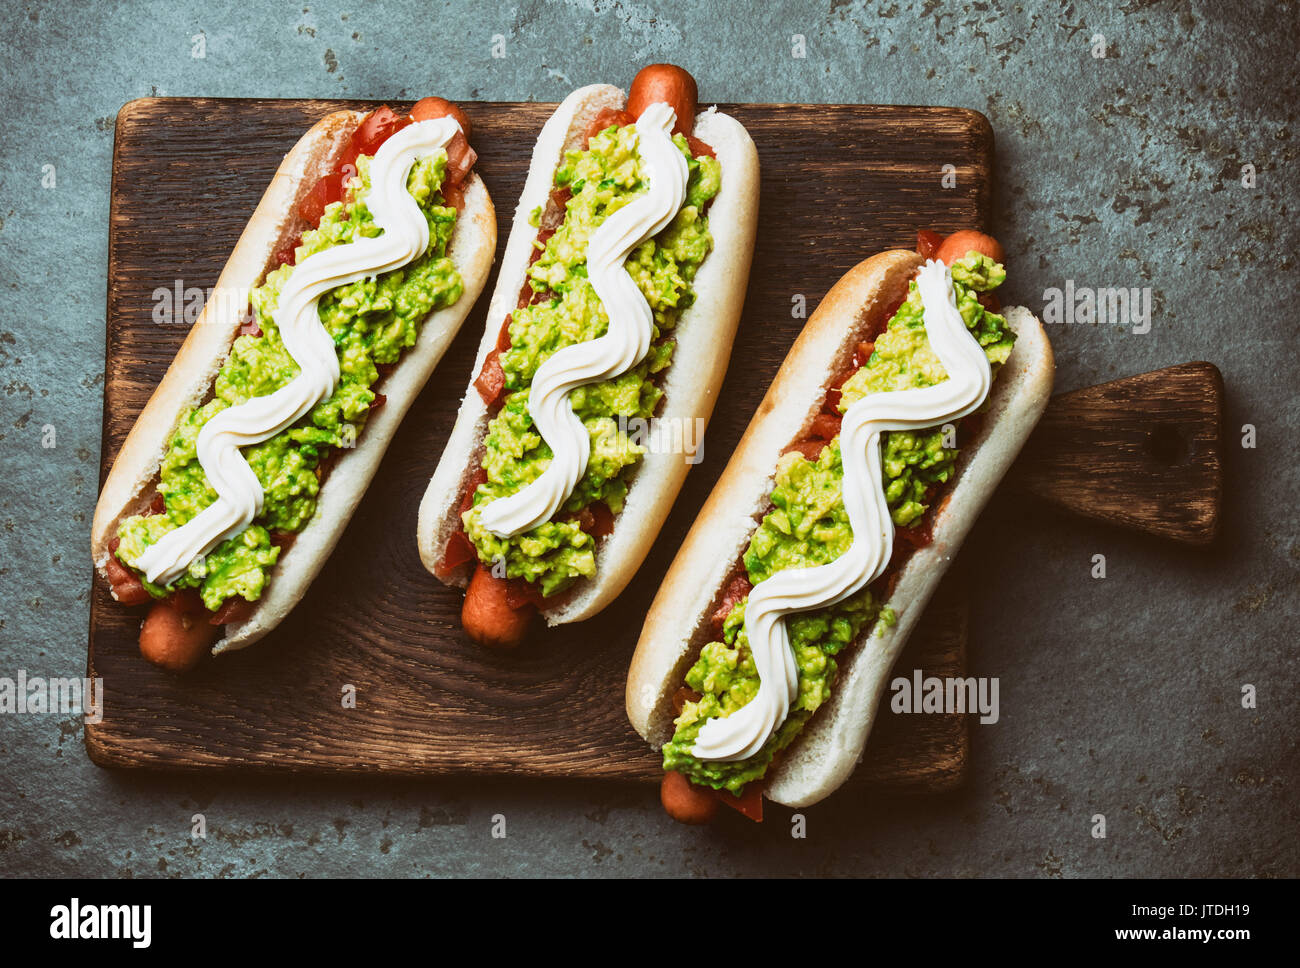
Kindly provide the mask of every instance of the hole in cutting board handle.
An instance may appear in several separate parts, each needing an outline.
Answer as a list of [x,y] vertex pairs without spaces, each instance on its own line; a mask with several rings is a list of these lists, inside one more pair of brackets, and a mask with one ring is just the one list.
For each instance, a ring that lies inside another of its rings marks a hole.
[[1144,447],[1147,453],[1159,463],[1169,467],[1187,460],[1191,450],[1190,443],[1183,428],[1170,424],[1162,424],[1149,431]]

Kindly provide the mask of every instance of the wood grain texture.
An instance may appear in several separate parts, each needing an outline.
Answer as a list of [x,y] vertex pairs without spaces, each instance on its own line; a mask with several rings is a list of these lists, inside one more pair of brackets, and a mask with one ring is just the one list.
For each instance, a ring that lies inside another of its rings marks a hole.
[[1190,362],[1055,396],[1008,476],[1007,485],[1078,514],[1198,546],[1212,541],[1218,532],[1223,485],[1221,450],[1223,418],[1223,379],[1217,367],[1207,362]]
[[[105,719],[87,730],[87,746],[95,763],[122,767],[415,774],[459,772],[658,780],[658,759],[627,725],[622,691],[640,620],[675,550],[803,322],[790,314],[795,295],[804,296],[809,312],[842,273],[875,250],[913,246],[918,226],[942,231],[987,225],[993,135],[981,114],[955,109],[856,106],[724,105],[749,128],[762,158],[762,189],[758,241],[747,300],[727,379],[709,430],[703,463],[693,471],[650,559],[618,602],[593,621],[552,631],[524,651],[502,656],[473,647],[459,629],[460,595],[432,579],[420,565],[414,539],[416,511],[469,376],[488,301],[482,299],[414,406],[332,558],[295,612],[266,640],[178,680],[139,659],[136,643],[141,611],[117,606],[97,581],[91,594],[90,671],[105,681]],[[101,482],[128,430],[185,335],[185,325],[161,325],[151,319],[155,287],[211,287],[279,159],[312,122],[338,107],[370,107],[360,102],[148,99],[126,105],[117,120],[110,230],[106,382]],[[854,783],[934,791],[960,783],[966,756],[966,723],[957,716],[892,716],[885,712]],[[470,103],[479,167],[498,208],[502,246],[536,135],[553,105]],[[898,667],[943,677],[964,666],[965,603],[952,580],[944,585]],[[940,190],[941,163],[956,166],[957,188]],[[341,708],[343,686],[357,688],[357,709]]]

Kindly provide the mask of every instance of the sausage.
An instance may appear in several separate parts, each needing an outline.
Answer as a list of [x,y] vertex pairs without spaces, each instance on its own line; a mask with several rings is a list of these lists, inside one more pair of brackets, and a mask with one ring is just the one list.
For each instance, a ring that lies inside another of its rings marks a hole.
[[170,600],[158,601],[151,609],[142,624],[139,639],[139,647],[142,656],[149,661],[175,673],[185,672],[197,665],[221,632],[220,628],[210,624],[205,610],[196,612]]
[[508,599],[509,583],[494,577],[488,568],[480,564],[471,578],[462,610],[462,625],[472,640],[485,647],[508,649],[517,647],[527,635],[535,613],[531,607],[513,608]]
[[964,257],[971,251],[976,251],[1000,263],[1004,262],[1005,254],[1002,246],[996,239],[987,234],[973,230],[960,230],[946,237],[933,256],[945,264],[950,266],[956,261]]
[[718,811],[719,801],[711,790],[694,785],[681,773],[674,771],[667,771],[664,776],[661,785],[661,801],[666,812],[676,821],[687,824],[699,825],[710,823]]
[[692,75],[682,68],[668,64],[653,64],[642,69],[636,76],[629,91],[626,110],[634,118],[638,118],[645,109],[654,103],[665,102],[671,106],[677,115],[674,133],[689,135],[694,128],[698,94],[696,82]]
[[472,140],[472,127],[468,118],[459,106],[445,99],[437,97],[427,97],[419,100],[412,107],[408,115],[415,121],[430,120],[450,116],[458,123],[466,139]]

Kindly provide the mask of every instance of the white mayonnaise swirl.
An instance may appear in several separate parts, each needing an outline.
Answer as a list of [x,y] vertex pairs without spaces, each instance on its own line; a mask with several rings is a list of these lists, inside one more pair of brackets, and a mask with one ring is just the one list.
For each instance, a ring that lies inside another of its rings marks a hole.
[[446,147],[460,128],[451,117],[413,123],[384,141],[370,165],[371,187],[364,200],[382,234],[321,250],[297,265],[281,291],[273,317],[287,350],[300,369],[299,375],[281,389],[220,412],[203,426],[197,437],[197,458],[219,498],[187,523],[163,536],[140,556],[136,564],[149,581],[167,585],[184,574],[190,563],[225,539],[247,528],[263,508],[263,488],[239,449],[265,441],[295,423],[334,392],[341,374],[334,341],[319,319],[318,300],[330,290],[404,266],[424,253],[430,243],[427,219],[405,186],[414,161]]
[[587,253],[587,275],[608,316],[608,329],[602,337],[558,350],[537,369],[529,393],[529,413],[538,432],[554,454],[543,474],[519,491],[485,505],[480,515],[484,528],[505,539],[531,529],[550,519],[569,497],[586,470],[590,454],[590,434],[571,407],[569,395],[573,388],[621,375],[646,357],[653,337],[653,314],[645,297],[623,266],[631,250],[666,228],[685,202],[688,173],[687,161],[671,139],[676,113],[665,102],[649,106],[635,123],[641,154],[650,183],[645,193],[610,216],[592,233]]
[[883,432],[929,428],[970,414],[986,400],[992,381],[990,362],[957,311],[950,271],[940,262],[928,261],[916,278],[924,310],[924,325],[930,343],[947,373],[947,380],[930,387],[869,394],[853,404],[843,417],[840,440],[843,475],[842,493],[854,538],[849,549],[833,562],[819,567],[783,570],[755,586],[749,594],[744,623],[761,686],[752,700],[728,716],[712,718],[701,728],[691,753],[700,760],[739,761],[757,754],[785,719],[798,694],[798,672],[784,619],[786,615],[832,605],[859,592],[882,574],[890,559],[895,534],[882,480],[880,439]]

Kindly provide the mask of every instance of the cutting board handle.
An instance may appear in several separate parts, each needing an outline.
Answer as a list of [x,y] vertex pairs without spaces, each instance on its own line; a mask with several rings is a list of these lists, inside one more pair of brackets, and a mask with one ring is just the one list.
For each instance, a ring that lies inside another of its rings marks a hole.
[[1195,545],[1211,543],[1218,531],[1223,488],[1223,377],[1216,366],[1207,362],[1190,362],[1058,395],[1050,401],[1043,417],[1008,475],[1007,486],[1084,516]]

